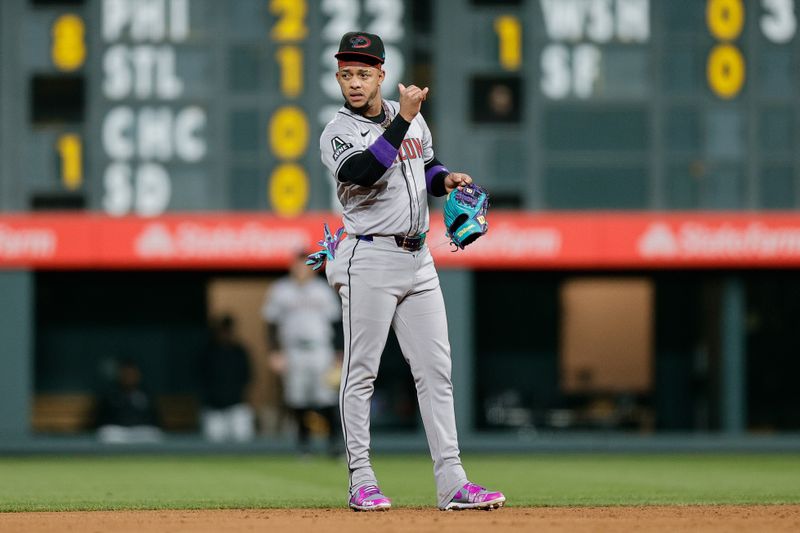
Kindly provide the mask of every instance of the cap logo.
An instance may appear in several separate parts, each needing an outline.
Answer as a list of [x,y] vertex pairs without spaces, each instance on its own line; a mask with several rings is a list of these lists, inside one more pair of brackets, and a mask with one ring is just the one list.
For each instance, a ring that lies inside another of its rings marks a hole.
[[367,48],[372,44],[370,39],[362,35],[358,35],[351,38],[350,41],[351,46],[356,49],[361,48]]

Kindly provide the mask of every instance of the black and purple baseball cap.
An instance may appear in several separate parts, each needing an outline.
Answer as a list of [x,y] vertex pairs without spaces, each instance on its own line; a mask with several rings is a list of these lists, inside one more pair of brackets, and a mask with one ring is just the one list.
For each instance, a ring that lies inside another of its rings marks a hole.
[[385,51],[383,43],[380,37],[374,34],[363,32],[348,32],[342,38],[340,42],[339,51],[335,54],[335,58],[340,61],[352,61],[365,63],[374,66],[378,66],[384,63],[385,59]]

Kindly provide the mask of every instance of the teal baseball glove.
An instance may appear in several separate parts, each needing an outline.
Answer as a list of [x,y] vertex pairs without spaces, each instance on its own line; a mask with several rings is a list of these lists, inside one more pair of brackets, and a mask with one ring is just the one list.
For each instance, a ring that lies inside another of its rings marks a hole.
[[446,234],[452,244],[457,248],[452,251],[463,249],[488,231],[488,223],[486,216],[489,205],[489,195],[484,189],[472,183],[460,189],[455,189],[448,194],[444,207],[444,219],[446,230]]

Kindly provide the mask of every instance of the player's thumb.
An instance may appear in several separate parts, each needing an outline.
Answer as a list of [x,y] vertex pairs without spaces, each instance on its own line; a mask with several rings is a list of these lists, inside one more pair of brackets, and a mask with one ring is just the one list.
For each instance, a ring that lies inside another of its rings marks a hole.
[[421,91],[422,99],[424,100],[426,99],[429,89],[430,88],[426,87]]
[[405,92],[406,88],[402,83],[398,83],[398,89],[401,94],[402,94]]

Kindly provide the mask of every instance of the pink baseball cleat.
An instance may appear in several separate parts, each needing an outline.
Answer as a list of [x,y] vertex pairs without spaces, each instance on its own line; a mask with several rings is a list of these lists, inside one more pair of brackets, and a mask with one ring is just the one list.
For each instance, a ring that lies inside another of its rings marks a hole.
[[391,508],[391,503],[390,499],[383,495],[378,487],[374,485],[366,485],[357,489],[351,496],[349,502],[349,507],[355,511],[384,511]]
[[499,508],[503,506],[506,500],[505,496],[500,491],[490,491],[479,485],[468,482],[454,495],[453,499],[441,510],[454,510],[475,509],[490,510]]

